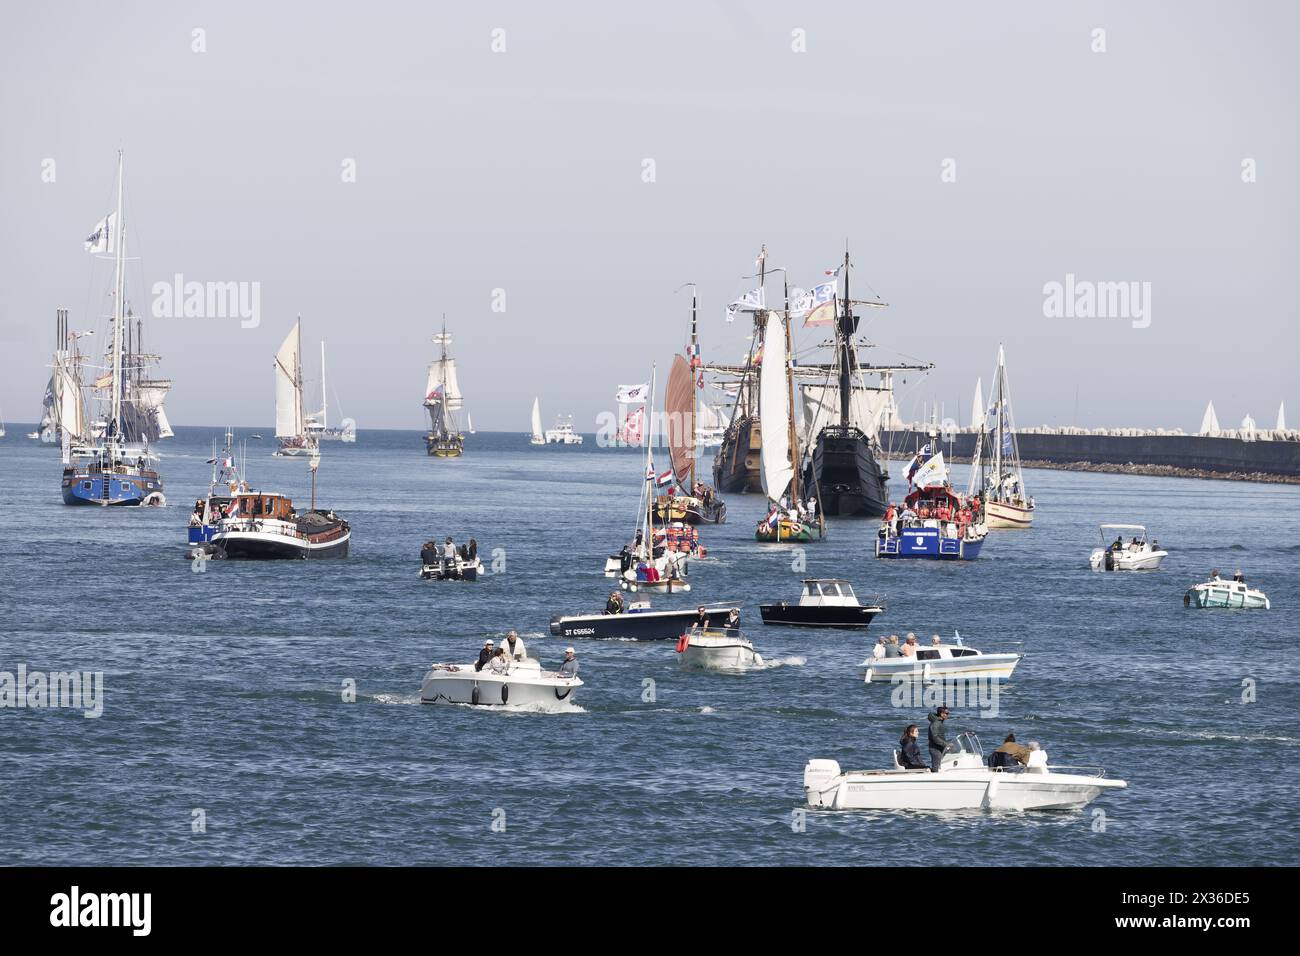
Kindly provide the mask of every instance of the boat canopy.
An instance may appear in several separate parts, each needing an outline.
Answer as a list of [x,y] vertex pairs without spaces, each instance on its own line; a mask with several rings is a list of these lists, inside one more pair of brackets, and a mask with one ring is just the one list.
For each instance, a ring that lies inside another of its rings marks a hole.
[[1100,525],[1102,531],[1111,530],[1130,530],[1146,532],[1146,526],[1132,524],[1104,524]]
[[909,493],[904,500],[906,504],[910,505],[921,500],[934,500],[943,499],[955,503],[961,503],[961,498],[949,488],[936,486],[916,489]]

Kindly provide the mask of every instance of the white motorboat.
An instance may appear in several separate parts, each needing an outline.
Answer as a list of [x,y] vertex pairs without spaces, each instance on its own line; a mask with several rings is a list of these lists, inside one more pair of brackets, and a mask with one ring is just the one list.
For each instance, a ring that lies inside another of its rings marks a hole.
[[788,602],[759,605],[763,624],[808,627],[865,629],[873,618],[885,611],[878,598],[864,606],[858,600],[850,583],[842,579],[805,579],[798,604],[792,605]]
[[805,767],[804,784],[807,806],[839,810],[868,809],[893,810],[980,810],[1080,809],[1108,790],[1125,789],[1126,781],[1105,777],[1102,768],[1048,766],[1046,751],[1031,751],[1027,767],[1014,769],[990,768],[984,764],[979,742],[973,733],[963,732],[950,746],[951,751],[942,758],[939,772],[903,769],[895,752],[893,769],[843,772],[837,760],[811,759]]
[[476,555],[471,559],[459,553],[453,559],[439,558],[427,560],[423,556],[419,575],[422,579],[443,581],[448,580],[475,582],[483,571],[482,560]]
[[763,665],[763,659],[754,649],[752,644],[737,628],[700,628],[696,626],[679,638],[676,647],[682,665],[696,668],[720,670],[742,670]]
[[1016,653],[996,653],[986,654],[976,649],[959,644],[941,644],[920,647],[914,657],[875,658],[869,657],[859,666],[865,683],[905,680],[927,683],[973,679],[1002,680],[1009,679],[1023,655]]
[[547,430],[544,434],[545,444],[581,445],[584,437],[574,431],[572,415],[558,417],[555,427]]
[[422,703],[449,703],[499,707],[506,706],[558,711],[572,705],[573,692],[584,683],[579,677],[564,677],[557,672],[543,671],[538,660],[527,657],[524,661],[511,662],[507,673],[494,674],[486,667],[478,672],[473,664],[433,664],[423,680],[420,694]]
[[[1157,541],[1148,538],[1146,526],[1132,524],[1104,524],[1099,527],[1102,546],[1093,550],[1088,561],[1093,570],[1157,570],[1168,552],[1160,549]],[[1108,542],[1109,532],[1117,532],[1115,542]],[[1125,531],[1129,534],[1129,542],[1124,541]]]
[[1269,600],[1262,590],[1249,588],[1242,579],[1224,580],[1216,576],[1209,580],[1193,586],[1184,594],[1184,606],[1199,608],[1248,609],[1269,609],[1271,605]]

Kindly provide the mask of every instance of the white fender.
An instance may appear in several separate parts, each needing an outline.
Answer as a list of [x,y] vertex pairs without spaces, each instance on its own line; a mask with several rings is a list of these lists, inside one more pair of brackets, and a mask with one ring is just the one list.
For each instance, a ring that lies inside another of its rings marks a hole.
[[930,682],[931,678],[931,665],[928,661],[923,665],[922,676],[923,682]]
[[984,809],[991,809],[997,796],[1000,781],[999,780],[997,774],[992,774],[983,798],[982,805]]
[[867,668],[865,672],[864,679],[864,683],[869,685],[872,681],[872,677],[873,673],[872,668]]

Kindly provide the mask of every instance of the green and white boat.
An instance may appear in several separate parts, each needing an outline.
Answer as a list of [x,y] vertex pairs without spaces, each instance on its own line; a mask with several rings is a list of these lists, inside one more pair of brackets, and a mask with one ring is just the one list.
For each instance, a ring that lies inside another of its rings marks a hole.
[[1239,578],[1224,580],[1216,576],[1189,589],[1184,596],[1184,607],[1205,608],[1255,609],[1270,609],[1270,602],[1266,595],[1260,590],[1247,587],[1244,581]]

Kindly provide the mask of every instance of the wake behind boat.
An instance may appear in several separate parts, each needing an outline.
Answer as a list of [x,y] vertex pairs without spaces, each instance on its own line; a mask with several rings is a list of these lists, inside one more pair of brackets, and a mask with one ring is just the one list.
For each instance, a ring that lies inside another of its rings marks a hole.
[[1102,768],[1050,767],[1045,750],[1033,750],[1024,769],[990,768],[984,762],[979,742],[973,733],[964,732],[951,744],[951,751],[943,756],[938,773],[925,769],[903,769],[895,750],[893,769],[843,771],[836,760],[812,759],[806,765],[803,782],[807,806],[837,810],[995,810],[1080,809],[1107,791],[1125,789],[1126,781],[1105,777]]

